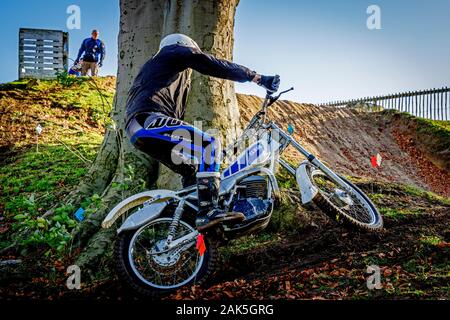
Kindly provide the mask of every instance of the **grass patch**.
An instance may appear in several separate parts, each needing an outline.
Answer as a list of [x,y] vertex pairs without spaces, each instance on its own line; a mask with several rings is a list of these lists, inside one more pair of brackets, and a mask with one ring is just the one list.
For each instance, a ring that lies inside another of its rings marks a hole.
[[2,192],[0,195],[0,200],[5,206],[5,215],[7,216],[25,211],[30,213],[30,198],[34,197],[34,202],[36,209],[40,207],[44,208],[51,205],[55,197],[56,190],[60,191],[66,188],[76,185],[88,169],[88,163],[84,163],[77,155],[71,152],[67,147],[80,153],[84,157],[89,160],[94,160],[99,145],[102,139],[100,135],[94,133],[85,135],[77,139],[64,139],[67,146],[60,144],[40,145],[38,153],[34,147],[30,148],[23,153],[10,160],[10,164],[0,167],[0,184],[2,187]]
[[437,246],[442,243],[444,243],[444,240],[440,237],[435,235],[431,235],[427,236],[423,235],[420,239],[420,242],[425,245],[428,246]]
[[450,146],[450,121],[442,121],[419,118],[414,117],[414,119],[418,124],[417,132],[423,134],[427,135],[431,135],[442,138],[443,141],[447,141],[443,147],[448,149]]
[[[0,209],[3,219],[0,226],[3,231],[0,235],[0,249],[15,245],[23,251],[31,247],[39,248],[43,246],[49,248],[48,254],[62,250],[71,238],[70,232],[78,224],[72,217],[77,208],[60,203],[63,197],[75,187],[86,173],[95,157],[103,138],[102,128],[107,121],[114,94],[114,78],[95,78],[96,84],[88,78],[71,83],[62,83],[52,80],[22,80],[0,85],[0,90],[14,90],[14,96],[21,96],[24,100],[14,100],[18,108],[10,114],[10,120],[6,125],[18,124],[13,129],[26,135],[22,139],[12,140],[14,144],[10,148],[14,153],[8,157],[0,168]],[[43,128],[42,133],[36,141],[33,123],[31,128],[22,124],[25,119],[38,119]],[[47,218],[41,217],[46,211],[56,205],[58,206],[54,214]],[[83,204],[87,205],[99,202],[92,198],[82,200]],[[99,90],[94,87],[97,83]]]
[[106,118],[111,110],[112,103],[115,91],[106,89],[101,87],[101,83],[94,82],[94,79],[87,79],[84,81],[76,82],[69,86],[63,86],[54,81],[40,82],[35,88],[40,91],[49,91],[48,97],[52,103],[52,107],[67,109],[81,109],[87,112],[92,121],[99,124],[106,122]]
[[246,236],[239,239],[233,240],[226,246],[221,248],[221,255],[226,259],[230,258],[233,255],[247,251],[267,246],[279,240],[279,236],[276,233],[264,232],[259,234]]
[[441,196],[429,191],[424,190],[414,186],[408,185],[403,185],[400,190],[404,192],[405,193],[414,196],[422,198],[426,198],[428,200],[435,202],[439,202],[446,205],[450,205],[450,198],[448,198]]
[[[0,183],[1,187],[0,200],[4,217],[7,221],[11,222],[10,228],[15,233],[4,233],[0,235],[0,249],[8,246],[12,243],[18,241],[23,247],[46,245],[57,251],[61,251],[70,239],[70,230],[77,224],[72,218],[76,208],[61,203],[50,219],[39,218],[50,208],[59,203],[63,196],[79,183],[80,179],[85,175],[90,165],[68,150],[66,146],[59,144],[41,145],[37,153],[35,148],[30,148],[17,156],[8,164],[0,168]],[[93,160],[95,156],[102,138],[99,134],[88,133],[81,137],[78,145],[74,140],[66,139],[65,144],[70,148],[77,151],[89,160]],[[16,239],[13,234],[24,230],[28,231],[28,236],[22,239]]]
[[372,194],[367,194],[368,196],[371,200],[376,202],[385,198],[386,196],[386,195],[379,193],[374,193]]
[[394,209],[392,208],[378,207],[379,211],[384,217],[386,217],[394,219],[401,219],[406,218],[410,216],[417,216],[424,212],[423,211],[419,209],[412,209],[398,208]]

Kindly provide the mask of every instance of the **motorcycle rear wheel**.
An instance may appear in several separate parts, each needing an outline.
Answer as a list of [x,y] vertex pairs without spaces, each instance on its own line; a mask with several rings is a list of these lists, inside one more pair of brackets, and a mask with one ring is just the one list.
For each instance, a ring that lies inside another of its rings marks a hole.
[[[119,278],[125,283],[128,288],[141,295],[156,298],[173,293],[179,289],[193,284],[202,285],[209,281],[213,276],[218,263],[218,258],[217,244],[213,240],[206,236],[204,238],[206,247],[206,251],[201,258],[197,250],[196,254],[192,250],[196,250],[195,244],[189,249],[198,263],[192,273],[187,275],[185,279],[180,278],[180,282],[175,281],[172,285],[163,285],[156,283],[155,279],[174,278],[183,276],[177,274],[176,265],[180,262],[182,265],[185,251],[180,254],[177,261],[173,264],[168,263],[164,264],[162,255],[147,254],[152,248],[153,244],[148,243],[148,249],[141,245],[145,252],[139,253],[138,246],[134,246],[142,235],[151,228],[159,224],[165,227],[170,225],[171,218],[166,217],[157,219],[136,230],[122,232],[117,239],[115,247],[115,254],[116,268]],[[186,221],[181,220],[179,228],[182,227],[184,231],[183,235],[194,230],[191,224]]]

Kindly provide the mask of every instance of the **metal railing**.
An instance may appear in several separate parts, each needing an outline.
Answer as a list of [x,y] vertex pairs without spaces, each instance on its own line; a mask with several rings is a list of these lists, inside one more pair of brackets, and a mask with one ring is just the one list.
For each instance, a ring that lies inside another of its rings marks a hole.
[[439,89],[433,89],[410,92],[399,93],[390,95],[369,97],[342,101],[336,101],[320,104],[324,106],[343,107],[365,107],[367,110],[372,111],[380,110],[380,107],[384,109],[394,109],[403,112],[407,112],[415,116],[435,120],[443,120],[448,121],[450,118],[450,87],[444,87]]

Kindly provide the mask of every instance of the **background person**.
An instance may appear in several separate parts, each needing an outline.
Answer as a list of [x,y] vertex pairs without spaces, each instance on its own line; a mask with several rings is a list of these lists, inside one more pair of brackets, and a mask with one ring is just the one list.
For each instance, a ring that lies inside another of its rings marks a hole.
[[77,59],[74,61],[77,65],[81,57],[84,53],[82,65],[81,75],[85,77],[90,69],[91,76],[97,76],[98,72],[98,68],[102,67],[106,52],[104,43],[98,38],[99,33],[98,30],[93,30],[90,38],[86,38],[82,43],[78,53]]

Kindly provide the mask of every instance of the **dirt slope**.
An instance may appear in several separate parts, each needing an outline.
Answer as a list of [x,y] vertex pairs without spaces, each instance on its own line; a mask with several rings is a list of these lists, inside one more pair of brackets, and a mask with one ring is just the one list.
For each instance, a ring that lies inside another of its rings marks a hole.
[[[308,150],[342,174],[363,177],[369,177],[375,180],[408,184],[423,188],[445,196],[450,196],[450,177],[448,169],[450,161],[449,151],[448,147],[437,157],[429,152],[424,147],[416,148],[417,141],[430,139],[426,131],[422,134],[418,133],[413,136],[406,120],[400,122],[400,115],[387,112],[371,113],[350,109],[326,107],[295,103],[287,101],[280,101],[271,108],[270,115],[274,121],[286,129],[288,122],[295,126],[294,137]],[[245,123],[257,111],[261,101],[258,97],[238,95],[238,100],[241,106],[241,114]],[[373,168],[370,159],[379,153],[382,157],[381,167]],[[297,153],[293,152],[286,157],[290,160],[299,159]],[[441,159],[440,167],[432,162],[437,158]]]

